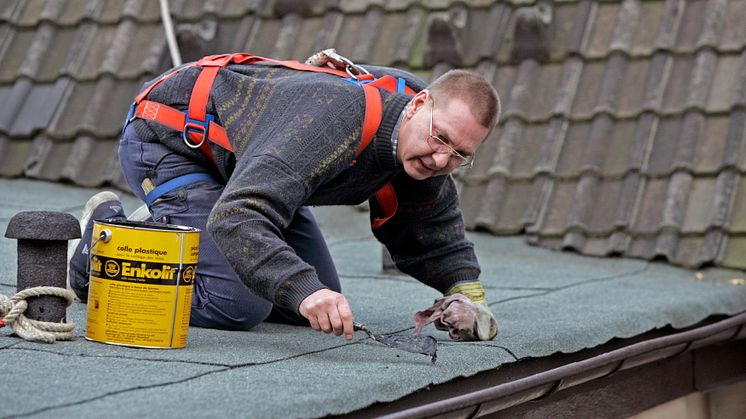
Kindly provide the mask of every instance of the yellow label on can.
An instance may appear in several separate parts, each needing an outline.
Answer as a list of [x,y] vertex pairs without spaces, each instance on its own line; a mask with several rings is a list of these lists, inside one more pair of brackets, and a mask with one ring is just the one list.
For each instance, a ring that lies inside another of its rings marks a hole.
[[[101,222],[95,221],[92,235],[95,243],[90,250],[90,278],[86,338],[101,342],[144,347],[167,348],[180,348],[186,346],[190,314],[192,291],[198,257],[199,230],[186,227],[124,221],[120,222]],[[109,241],[95,240],[107,229],[111,237]]]

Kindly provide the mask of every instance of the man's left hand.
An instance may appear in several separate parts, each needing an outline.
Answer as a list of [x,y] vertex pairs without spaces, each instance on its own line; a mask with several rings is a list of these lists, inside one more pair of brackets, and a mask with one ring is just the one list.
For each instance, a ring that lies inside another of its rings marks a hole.
[[433,322],[436,328],[440,330],[447,330],[451,338],[455,341],[492,340],[497,335],[498,331],[497,321],[487,305],[473,302],[466,296],[458,294],[437,299],[432,306],[415,314],[415,335],[418,335],[425,325]]

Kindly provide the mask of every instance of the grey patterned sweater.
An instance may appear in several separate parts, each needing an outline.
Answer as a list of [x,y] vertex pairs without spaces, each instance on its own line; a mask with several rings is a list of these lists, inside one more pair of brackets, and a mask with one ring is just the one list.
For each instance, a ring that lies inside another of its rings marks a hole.
[[[302,299],[323,287],[313,267],[301,260],[283,239],[282,232],[300,206],[358,204],[370,199],[377,190],[392,180],[400,204],[396,215],[373,234],[389,249],[398,269],[444,293],[457,282],[477,279],[480,271],[472,243],[465,239],[464,226],[454,182],[450,176],[440,176],[421,181],[408,177],[394,161],[391,138],[398,117],[410,98],[406,95],[383,93],[384,113],[380,128],[371,144],[357,157],[365,105],[361,87],[331,75],[295,71],[268,64],[247,65],[233,65],[220,70],[214,84],[208,110],[226,130],[235,154],[213,145],[217,170],[201,152],[187,148],[178,138],[177,133],[155,123],[136,120],[135,129],[145,141],[160,141],[177,152],[201,163],[206,170],[226,182],[225,190],[214,206],[208,222],[208,230],[242,281],[258,294],[274,303],[297,311]],[[155,88],[147,98],[185,110],[198,70],[190,67]],[[405,78],[414,90],[425,88],[424,82],[408,73],[381,67],[371,67],[375,75],[384,73]],[[372,198],[371,217],[380,216],[380,209]]]

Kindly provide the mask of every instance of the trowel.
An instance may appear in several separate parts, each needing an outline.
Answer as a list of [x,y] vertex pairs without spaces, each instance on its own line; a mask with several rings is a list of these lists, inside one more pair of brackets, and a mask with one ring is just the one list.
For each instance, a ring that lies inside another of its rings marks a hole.
[[374,334],[366,325],[353,321],[354,331],[364,331],[370,338],[387,346],[396,349],[431,356],[431,363],[435,363],[437,358],[437,342],[432,336],[412,336],[392,334]]

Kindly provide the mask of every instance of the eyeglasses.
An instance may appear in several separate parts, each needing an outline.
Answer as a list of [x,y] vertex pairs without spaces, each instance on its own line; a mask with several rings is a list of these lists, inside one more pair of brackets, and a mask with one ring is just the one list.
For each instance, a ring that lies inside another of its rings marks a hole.
[[474,155],[465,156],[457,151],[444,139],[439,136],[433,135],[433,121],[434,101],[432,101],[430,120],[429,135],[427,139],[427,142],[433,152],[444,154],[450,154],[452,162],[454,157],[459,163],[459,167],[467,167],[471,169],[474,163]]

